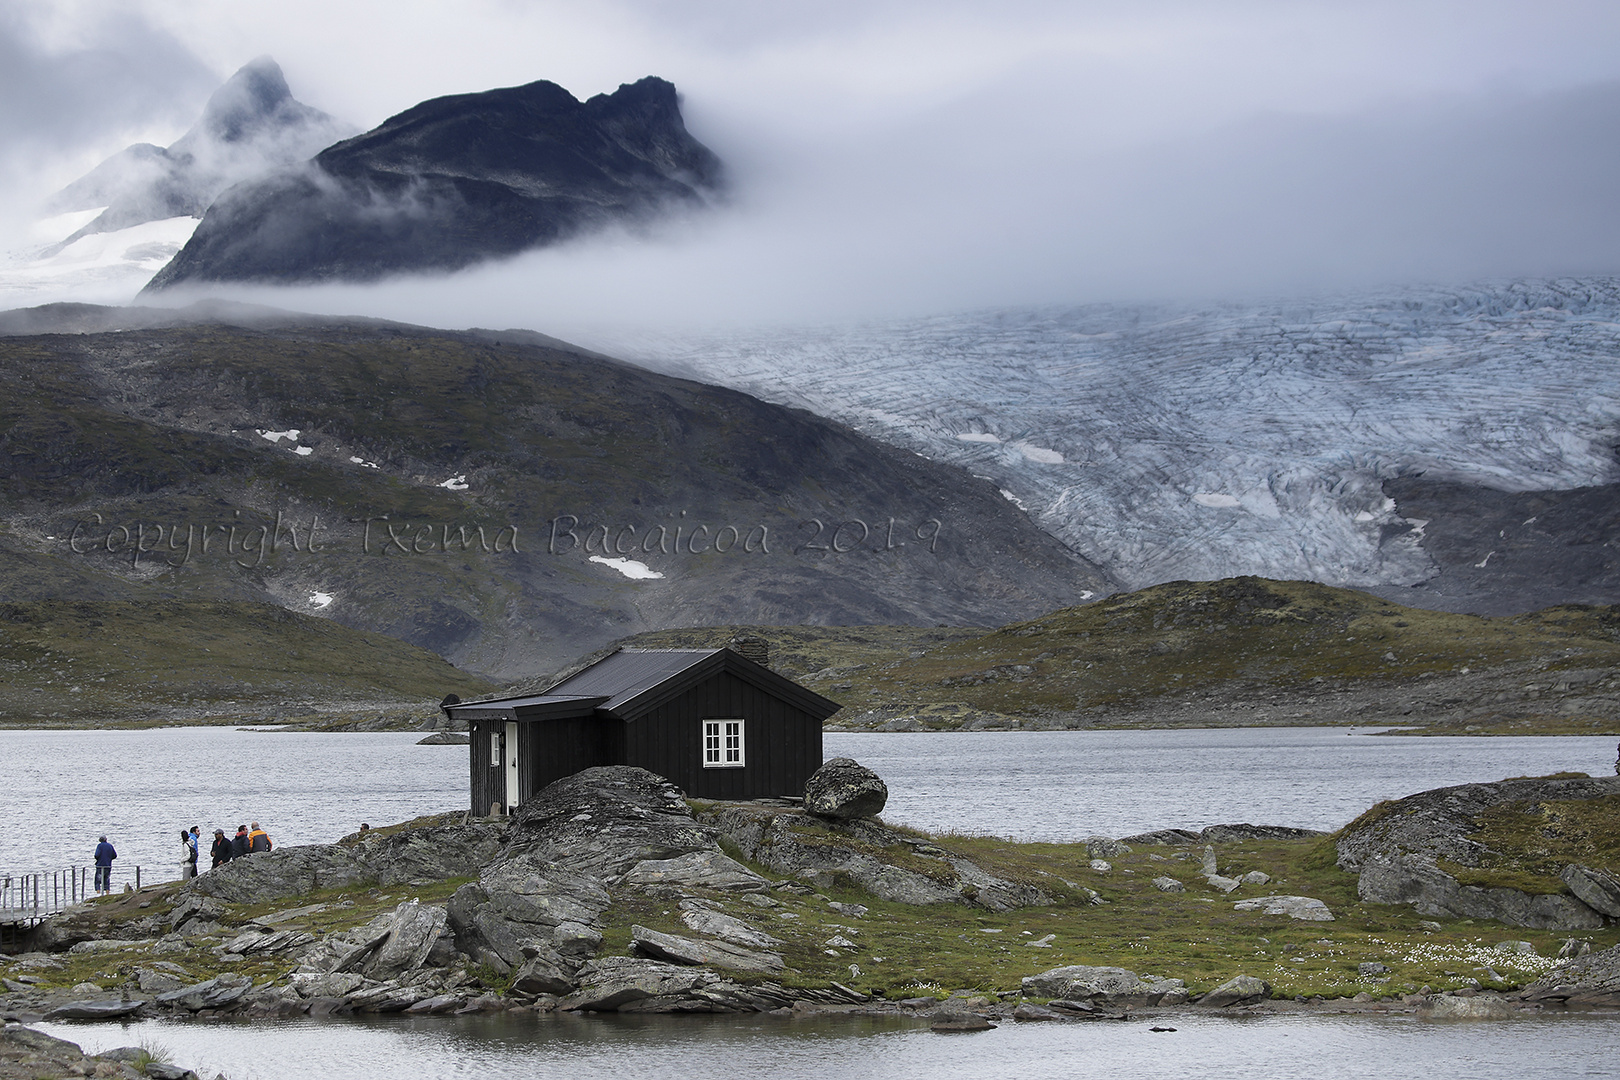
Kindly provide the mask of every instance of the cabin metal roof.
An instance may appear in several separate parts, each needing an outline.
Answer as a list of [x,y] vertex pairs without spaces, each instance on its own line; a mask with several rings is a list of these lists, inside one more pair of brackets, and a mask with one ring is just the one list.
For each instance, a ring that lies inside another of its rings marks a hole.
[[471,717],[503,715],[515,720],[541,720],[591,715],[630,721],[658,707],[714,674],[725,671],[755,685],[803,711],[824,720],[842,707],[730,649],[621,649],[536,695],[462,703],[446,707],[448,713]]

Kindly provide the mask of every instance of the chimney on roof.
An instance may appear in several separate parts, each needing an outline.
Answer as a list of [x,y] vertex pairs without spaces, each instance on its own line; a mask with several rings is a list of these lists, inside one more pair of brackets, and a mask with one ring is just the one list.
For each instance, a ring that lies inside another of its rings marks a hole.
[[755,636],[736,636],[729,642],[729,648],[763,667],[769,668],[769,643],[765,639]]

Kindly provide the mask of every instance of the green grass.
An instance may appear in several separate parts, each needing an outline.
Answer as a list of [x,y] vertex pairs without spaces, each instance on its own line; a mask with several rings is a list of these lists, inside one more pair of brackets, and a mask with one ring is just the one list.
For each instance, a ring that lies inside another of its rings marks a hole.
[[338,708],[355,701],[414,704],[423,719],[430,718],[440,697],[451,689],[467,697],[487,690],[492,684],[459,670],[436,655],[384,635],[353,630],[329,620],[296,614],[274,604],[207,600],[52,602],[0,604],[0,723],[34,726],[43,723],[140,723],[172,707],[206,710],[224,722],[263,717],[262,709]]

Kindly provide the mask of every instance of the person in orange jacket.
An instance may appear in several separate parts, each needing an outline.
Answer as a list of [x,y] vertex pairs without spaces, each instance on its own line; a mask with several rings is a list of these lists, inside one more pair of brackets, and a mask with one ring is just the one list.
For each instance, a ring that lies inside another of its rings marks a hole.
[[248,835],[249,853],[269,853],[272,849],[272,842],[268,834],[261,829],[259,823],[255,821],[251,826],[251,830]]

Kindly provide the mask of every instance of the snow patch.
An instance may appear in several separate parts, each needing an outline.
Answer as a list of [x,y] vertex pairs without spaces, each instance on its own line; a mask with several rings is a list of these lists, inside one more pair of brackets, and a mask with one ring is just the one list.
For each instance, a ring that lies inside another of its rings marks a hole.
[[1236,497],[1222,493],[1199,492],[1192,496],[1192,501],[1199,505],[1214,508],[1239,508],[1243,503]]
[[259,429],[255,429],[258,435],[273,444],[277,443],[284,438],[296,444],[302,429],[289,429],[285,431],[271,431]]
[[377,469],[381,467],[378,464],[370,462],[358,456],[351,456],[349,459],[350,462],[367,468]]
[[645,564],[641,562],[624,558],[610,558],[594,555],[589,557],[589,561],[604,565],[618,571],[628,578],[641,580],[648,579],[663,579],[665,574],[653,570]]
[[1017,450],[1028,460],[1043,464],[1062,464],[1065,460],[1064,456],[1058,451],[1036,446],[1027,442],[1019,441],[1010,445]]
[[331,604],[335,600],[335,595],[317,591],[310,593],[309,602],[314,609],[323,609]]
[[1363,509],[1354,516],[1354,520],[1359,523],[1366,523],[1376,520],[1376,515],[1371,512]]
[[967,432],[957,434],[956,438],[962,442],[999,444],[1002,440],[997,435],[990,433]]
[[468,489],[468,485],[465,474],[459,474],[435,485],[452,491],[463,491]]
[[300,445],[292,448],[294,453],[300,456],[310,456],[313,452],[313,448]]
[[1028,508],[1020,499],[1007,489],[999,489],[1000,494],[1015,505],[1021,510],[1028,512]]

